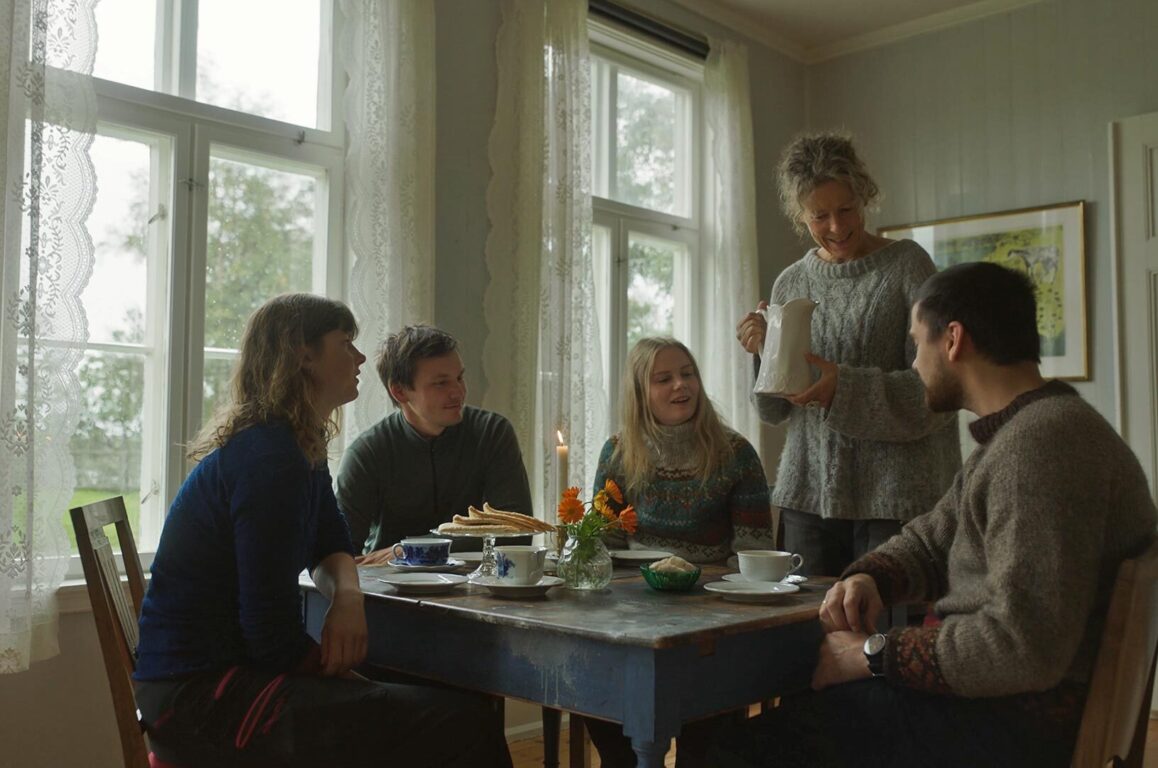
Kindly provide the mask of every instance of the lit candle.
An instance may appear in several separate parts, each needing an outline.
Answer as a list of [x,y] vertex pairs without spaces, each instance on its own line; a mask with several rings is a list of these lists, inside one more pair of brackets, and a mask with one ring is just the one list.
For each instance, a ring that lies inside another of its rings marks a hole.
[[558,445],[556,447],[556,465],[557,481],[556,506],[562,495],[563,491],[568,487],[568,478],[567,480],[569,448],[564,439],[561,430],[557,430]]

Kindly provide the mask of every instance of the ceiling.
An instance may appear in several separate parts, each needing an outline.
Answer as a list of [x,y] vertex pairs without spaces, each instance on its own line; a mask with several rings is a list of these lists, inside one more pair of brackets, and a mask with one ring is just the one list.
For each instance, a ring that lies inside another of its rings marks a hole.
[[745,34],[801,61],[813,63],[856,51],[863,50],[1037,2],[1042,0],[674,0],[686,8]]

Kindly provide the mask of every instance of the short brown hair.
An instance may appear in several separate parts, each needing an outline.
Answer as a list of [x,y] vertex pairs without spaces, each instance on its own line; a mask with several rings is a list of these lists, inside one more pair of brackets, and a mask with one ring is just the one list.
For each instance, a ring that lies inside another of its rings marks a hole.
[[398,403],[390,389],[392,384],[398,384],[408,389],[413,389],[417,363],[421,360],[445,355],[457,350],[457,340],[446,332],[429,325],[419,324],[408,326],[386,338],[380,346],[376,358],[376,369],[392,401],[397,407]]

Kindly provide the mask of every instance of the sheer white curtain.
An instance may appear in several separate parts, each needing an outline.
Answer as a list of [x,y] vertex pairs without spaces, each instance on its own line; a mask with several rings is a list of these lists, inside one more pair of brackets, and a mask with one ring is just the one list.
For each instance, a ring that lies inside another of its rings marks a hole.
[[81,403],[76,373],[89,330],[80,297],[94,266],[93,245],[85,226],[96,193],[93,167],[88,153],[95,128],[95,97],[90,79],[95,52],[94,0],[17,0],[0,4],[0,181],[0,222],[3,232],[3,255],[0,282],[0,672],[18,672],[58,652],[55,592],[65,574],[70,546],[64,523],[76,480],[68,441],[79,419]]
[[374,352],[385,336],[406,324],[434,321],[434,151],[435,119],[434,4],[426,0],[342,0],[340,8],[345,20],[340,46],[348,81],[344,105],[348,145],[345,167],[346,245],[351,264],[350,305],[359,323],[361,348],[371,359],[362,378],[363,384],[342,433],[348,441],[381,418],[392,405],[373,368]]
[[759,284],[755,214],[754,159],[747,50],[742,44],[712,38],[704,72],[705,167],[704,171],[702,252],[705,305],[701,366],[703,370],[705,390],[712,395],[726,421],[760,450],[760,421],[749,399],[752,384],[751,360],[735,341],[735,325],[743,314],[755,307],[763,289]]
[[[488,147],[492,176],[486,198],[491,227],[485,248],[490,280],[483,300],[489,331],[482,364],[489,384],[483,406],[506,415],[514,424],[532,481],[537,514],[553,522],[560,488],[570,485],[587,486],[594,476],[594,461],[605,437],[606,400],[602,382],[592,263],[590,184],[590,77],[585,0],[538,3],[504,0],[497,42],[498,82],[496,113]],[[556,448],[557,432],[562,433],[570,451],[566,477],[561,477]]]

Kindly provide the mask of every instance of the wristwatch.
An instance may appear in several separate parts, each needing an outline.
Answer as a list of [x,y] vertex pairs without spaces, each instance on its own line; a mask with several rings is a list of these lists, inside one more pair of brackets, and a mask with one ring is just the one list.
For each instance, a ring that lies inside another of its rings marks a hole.
[[887,644],[887,635],[878,633],[868,637],[864,643],[863,650],[865,656],[868,663],[869,669],[873,677],[885,677],[884,664],[885,651]]

